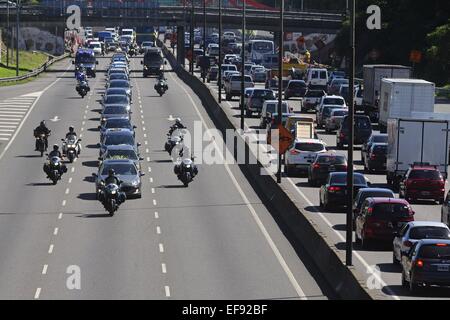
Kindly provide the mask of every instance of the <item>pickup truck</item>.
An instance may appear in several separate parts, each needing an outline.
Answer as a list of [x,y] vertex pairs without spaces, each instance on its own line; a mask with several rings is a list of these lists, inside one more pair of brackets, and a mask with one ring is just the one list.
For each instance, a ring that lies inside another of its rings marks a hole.
[[[231,100],[233,96],[240,96],[241,92],[241,86],[242,76],[240,75],[235,75],[231,76],[229,81],[227,81],[224,85],[224,87],[226,95],[226,100],[230,101]],[[244,88],[252,88],[255,86],[253,81],[251,77],[249,76],[244,76]]]
[[320,103],[321,99],[325,94],[326,93],[322,90],[308,90],[303,98],[303,99],[301,107],[301,112],[305,113],[311,110],[315,110],[315,107]]

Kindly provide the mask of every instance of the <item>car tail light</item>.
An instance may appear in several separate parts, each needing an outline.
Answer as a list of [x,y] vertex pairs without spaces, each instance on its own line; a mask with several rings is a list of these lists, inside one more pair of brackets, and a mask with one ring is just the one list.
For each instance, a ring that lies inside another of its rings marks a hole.
[[293,148],[290,152],[291,155],[297,155],[301,153],[297,150],[295,148],[294,150]]
[[407,240],[408,241],[404,241],[403,244],[405,247],[410,247],[408,248],[412,247],[413,243],[412,242]]
[[341,132],[339,136],[341,137],[339,138],[344,138],[345,137],[344,133]]
[[328,191],[331,192],[336,192],[341,190],[341,187],[334,186],[330,186],[329,188],[328,186]]
[[424,264],[423,260],[419,259],[418,259],[415,264],[417,267],[421,268],[425,265]]
[[320,168],[320,164],[317,164],[317,163],[313,165],[314,170],[315,169],[319,169]]
[[342,168],[342,170],[347,170],[347,165],[343,165]]
[[437,243],[436,246],[443,247],[449,246],[447,244],[443,243]]
[[376,155],[372,153],[370,156],[371,161],[372,160],[375,160],[376,159]]

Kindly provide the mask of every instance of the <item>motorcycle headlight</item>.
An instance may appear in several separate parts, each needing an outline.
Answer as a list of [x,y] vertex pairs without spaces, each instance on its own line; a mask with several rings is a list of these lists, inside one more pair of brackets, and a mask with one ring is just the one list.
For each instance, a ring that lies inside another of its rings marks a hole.
[[184,167],[189,168],[191,167],[191,165],[187,165]]
[[111,192],[112,195],[116,194],[116,190],[114,190],[112,191]]
[[104,181],[100,181],[100,185],[103,186],[105,185],[105,182]]
[[67,144],[67,148],[73,148],[77,147],[73,144],[69,144],[68,146]]

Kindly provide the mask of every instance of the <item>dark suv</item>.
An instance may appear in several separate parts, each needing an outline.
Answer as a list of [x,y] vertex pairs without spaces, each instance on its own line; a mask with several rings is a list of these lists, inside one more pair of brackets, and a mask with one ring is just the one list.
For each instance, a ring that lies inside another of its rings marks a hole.
[[275,100],[275,96],[273,91],[269,89],[254,89],[251,93],[246,104],[245,103],[246,112],[246,116],[249,117],[255,112],[259,114],[260,114],[265,100]]
[[290,80],[284,92],[284,96],[285,100],[287,100],[291,97],[304,97],[305,94],[307,90],[307,86],[304,80]]
[[406,199],[410,202],[419,199],[427,199],[436,201],[440,204],[444,203],[445,193],[445,180],[436,166],[422,165],[412,165],[406,173],[404,178],[400,183],[400,187],[399,196]]
[[[354,144],[360,145],[364,143],[368,140],[372,133],[372,126],[370,120],[368,116],[360,115],[355,115],[354,118],[355,122],[354,133]],[[348,145],[349,141],[349,116],[345,116],[342,121],[341,126],[337,132],[336,137],[336,144],[339,149],[343,149],[344,145]]]
[[347,160],[344,155],[340,155],[333,153],[321,153],[323,154],[318,154],[313,162],[310,166],[308,172],[308,182],[310,186],[319,186],[326,181],[330,172],[346,172],[347,168]]
[[387,143],[373,143],[367,153],[363,160],[364,169],[370,171],[381,170],[386,170],[387,152]]

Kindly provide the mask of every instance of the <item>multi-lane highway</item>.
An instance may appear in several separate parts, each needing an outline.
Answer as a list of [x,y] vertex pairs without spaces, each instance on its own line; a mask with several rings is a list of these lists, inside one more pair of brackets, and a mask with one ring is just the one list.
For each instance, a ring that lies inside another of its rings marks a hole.
[[[401,267],[392,263],[392,247],[388,244],[364,250],[354,244],[353,263],[357,270],[366,281],[366,285],[379,293],[380,298],[389,299],[403,299],[450,298],[450,293],[448,289],[434,288],[426,290],[415,296],[411,296],[401,285]],[[295,195],[295,199],[303,208],[302,212],[315,223],[327,238],[331,240],[338,250],[345,251],[345,245],[346,215],[344,209],[328,212],[319,206],[319,188],[308,186],[307,177],[302,176],[284,177],[282,182],[289,190],[291,195]],[[415,220],[436,221],[441,221],[441,206],[433,202],[415,202],[412,206],[415,213]],[[387,187],[385,173],[364,173],[361,161],[361,153],[358,145],[354,150],[355,167],[357,171],[365,174],[371,183],[373,187]],[[226,101],[223,93],[222,107],[236,127],[240,127],[240,119],[239,98],[235,97],[232,101]],[[347,155],[347,150],[336,150],[336,134],[327,134],[322,130],[318,130],[318,135],[330,148],[341,154]],[[245,129],[247,133],[258,132],[259,119],[255,116],[251,118],[245,118]],[[295,113],[300,113],[300,101],[292,98],[289,102]],[[436,112],[450,112],[450,105],[444,104],[435,104]],[[207,85],[217,97],[218,91],[216,80]],[[257,83],[256,87],[264,87],[264,84]],[[310,112],[309,116],[315,118],[314,114]]]
[[[169,92],[160,98],[153,89],[154,79],[144,79],[141,72],[132,72],[133,97],[132,118],[137,127],[136,140],[141,143],[142,169],[144,173],[142,199],[127,200],[111,218],[95,198],[92,174],[97,168],[98,148],[99,101],[105,82],[102,72],[90,79],[91,93],[82,100],[76,93],[74,76],[70,61],[66,60],[53,65],[54,72],[48,73],[27,84],[0,89],[0,197],[0,299],[326,299],[333,296],[299,248],[293,248],[236,166],[214,165],[199,165],[199,174],[188,188],[184,188],[173,173],[173,165],[163,147],[171,117],[180,117],[188,128],[194,128],[194,121],[200,121],[205,128],[213,128],[212,123],[194,93],[172,73],[168,73]],[[44,160],[34,150],[33,129],[44,119],[52,132],[48,144],[60,143],[71,124],[82,140],[83,150],[76,162],[68,165],[68,171],[55,187],[46,179],[42,167]],[[140,71],[139,58],[133,58],[130,65],[133,71]],[[105,70],[110,58],[100,58],[99,70]]]

